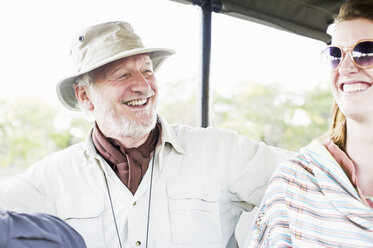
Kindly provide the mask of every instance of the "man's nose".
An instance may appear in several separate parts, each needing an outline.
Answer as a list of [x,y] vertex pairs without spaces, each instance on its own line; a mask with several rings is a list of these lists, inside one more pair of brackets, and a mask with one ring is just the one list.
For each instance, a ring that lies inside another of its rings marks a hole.
[[140,72],[139,72],[135,74],[132,79],[133,81],[131,84],[131,90],[133,91],[144,92],[148,92],[151,88],[150,84],[147,78]]

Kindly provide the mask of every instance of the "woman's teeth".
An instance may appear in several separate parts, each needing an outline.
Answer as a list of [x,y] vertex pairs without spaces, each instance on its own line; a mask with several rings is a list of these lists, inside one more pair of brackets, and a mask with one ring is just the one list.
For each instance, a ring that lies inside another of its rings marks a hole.
[[342,88],[343,92],[349,93],[352,92],[363,91],[370,87],[368,84],[362,83],[356,83],[352,84],[343,84]]

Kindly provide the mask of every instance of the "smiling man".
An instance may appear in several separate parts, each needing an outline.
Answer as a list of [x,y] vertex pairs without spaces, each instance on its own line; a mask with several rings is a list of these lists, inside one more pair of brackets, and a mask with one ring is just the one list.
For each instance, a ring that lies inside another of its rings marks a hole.
[[232,131],[210,128],[197,128],[180,125],[169,125],[156,111],[158,99],[158,90],[155,72],[166,58],[175,52],[161,48],[146,48],[139,37],[134,33],[130,24],[123,22],[109,22],[89,27],[81,31],[73,40],[71,51],[74,63],[75,73],[59,82],[57,86],[57,94],[63,105],[72,110],[82,110],[93,115],[95,123],[85,142],[77,144],[49,156],[33,165],[23,174],[0,186],[0,208],[18,211],[50,213],[62,218],[81,234],[89,248],[118,247],[236,247],[237,243],[233,233],[242,211],[249,211],[259,204],[271,174],[277,164],[289,156],[289,152],[253,141]]

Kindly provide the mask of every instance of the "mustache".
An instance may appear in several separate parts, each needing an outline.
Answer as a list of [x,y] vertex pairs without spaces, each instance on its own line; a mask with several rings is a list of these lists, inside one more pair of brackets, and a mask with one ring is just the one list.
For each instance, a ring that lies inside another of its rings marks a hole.
[[155,95],[155,94],[154,90],[150,90],[149,92],[145,93],[138,92],[132,93],[132,94],[121,99],[121,103],[125,103],[131,101],[136,100],[149,98]]

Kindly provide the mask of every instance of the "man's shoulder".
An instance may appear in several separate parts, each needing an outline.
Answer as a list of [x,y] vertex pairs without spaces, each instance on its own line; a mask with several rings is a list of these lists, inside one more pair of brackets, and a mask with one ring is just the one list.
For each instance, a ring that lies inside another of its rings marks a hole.
[[62,164],[74,164],[80,161],[84,158],[84,142],[80,142],[80,143],[75,144],[68,147],[62,150],[57,151],[50,154],[35,163],[37,165],[41,165]]
[[163,131],[165,131],[167,137],[171,136],[175,138],[181,142],[189,140],[198,140],[207,138],[208,139],[217,139],[226,138],[228,139],[233,137],[231,136],[241,136],[236,131],[232,130],[214,127],[208,127],[206,128],[193,126],[182,124],[169,124],[164,118],[160,118],[162,126]]
[[227,136],[238,135],[237,131],[222,128],[212,127],[202,128],[204,127],[195,127],[186,125],[178,124],[176,125],[170,125],[170,127],[175,134],[179,136],[180,135],[193,135],[198,136],[202,135],[209,136]]
[[[249,137],[242,135],[238,134],[236,131],[227,129],[212,127],[205,128],[199,127],[194,127],[182,125],[171,125],[168,131],[172,133],[171,141],[175,141],[175,143],[178,143],[186,150],[190,149],[194,151],[197,150],[206,152],[210,152],[219,150],[232,151],[232,150],[240,154],[245,154],[249,157],[254,155],[259,148],[260,144]],[[167,134],[166,137],[170,137]]]
[[[8,181],[9,185],[23,185],[26,183],[33,186],[33,188],[40,190],[40,192],[44,192],[48,191],[46,187],[52,191],[52,186],[49,185],[54,185],[58,188],[62,180],[58,179],[72,177],[75,175],[80,175],[81,167],[86,160],[83,152],[84,144],[78,143],[60,151],[55,152],[43,158],[27,168],[24,172],[18,175],[11,180]],[[68,179],[67,183],[72,183]]]
[[50,154],[46,157],[56,157],[60,158],[61,157],[65,157],[69,155],[76,154],[83,154],[83,153],[85,142],[79,142],[63,149]]

